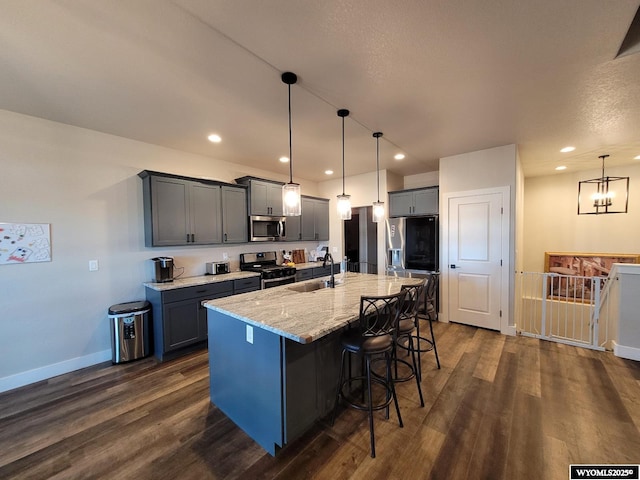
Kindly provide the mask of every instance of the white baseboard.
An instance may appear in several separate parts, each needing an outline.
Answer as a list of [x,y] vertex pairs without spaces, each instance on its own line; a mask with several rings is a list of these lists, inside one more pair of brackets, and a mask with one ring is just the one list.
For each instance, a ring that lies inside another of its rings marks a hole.
[[109,349],[81,357],[78,357],[61,362],[5,377],[0,378],[0,393],[27,385],[63,374],[110,360],[112,359],[112,351]]
[[502,334],[510,336],[515,336],[517,332],[516,327],[515,325],[508,325],[504,327],[503,328],[501,331]]
[[637,361],[640,361],[640,348],[631,347],[627,346],[620,345],[613,341],[613,351],[615,355],[619,357]]

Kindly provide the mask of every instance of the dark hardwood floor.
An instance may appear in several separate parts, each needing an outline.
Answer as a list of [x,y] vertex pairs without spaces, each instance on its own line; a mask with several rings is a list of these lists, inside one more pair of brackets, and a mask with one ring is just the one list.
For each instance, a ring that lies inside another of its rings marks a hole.
[[376,415],[377,458],[370,459],[366,413],[343,409],[333,427],[324,420],[274,458],[268,455],[209,402],[207,353],[201,352],[159,365],[152,358],[115,366],[107,363],[0,394],[0,479],[53,479],[111,478],[132,479],[421,479],[567,479],[570,463],[640,463],[640,363],[619,359],[610,353],[598,352],[521,337],[508,337],[492,332],[454,324],[434,324],[443,369],[437,371],[433,354],[423,355],[423,388],[426,406],[420,409],[414,382],[399,384],[400,405],[405,427],[399,428],[393,410],[388,421],[380,411]]

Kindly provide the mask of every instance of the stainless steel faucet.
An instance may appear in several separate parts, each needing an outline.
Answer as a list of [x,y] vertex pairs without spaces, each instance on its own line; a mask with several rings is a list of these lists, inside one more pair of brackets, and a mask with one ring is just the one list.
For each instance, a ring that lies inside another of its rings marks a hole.
[[334,264],[334,261],[332,255],[327,251],[324,257],[322,266],[325,267],[328,261],[330,261],[331,269],[331,275],[330,279],[329,284],[328,286],[331,288],[335,288]]

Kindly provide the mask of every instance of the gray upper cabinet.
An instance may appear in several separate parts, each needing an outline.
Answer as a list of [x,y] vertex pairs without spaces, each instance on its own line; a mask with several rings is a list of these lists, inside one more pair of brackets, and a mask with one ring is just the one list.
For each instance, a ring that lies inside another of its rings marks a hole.
[[243,243],[248,241],[247,208],[246,188],[227,186],[221,186],[222,198],[222,209],[223,213],[222,217],[223,239],[223,243]]
[[303,196],[301,200],[302,202],[302,213],[300,221],[301,225],[301,240],[321,241],[325,241],[329,240],[329,200],[311,197],[307,197]]
[[190,219],[191,243],[196,244],[215,244],[221,242],[221,194],[219,185],[210,185],[193,182],[188,182],[189,198],[189,213]]
[[139,175],[143,181],[143,191],[145,234],[145,245],[149,247],[162,246],[197,245],[219,244],[223,242],[234,243],[247,241],[246,201],[246,187],[229,186],[219,183],[143,170]]
[[402,217],[409,216],[438,214],[439,204],[438,206],[439,192],[438,187],[429,187],[429,188],[391,192],[389,194],[389,217]]
[[297,216],[295,217],[286,217],[286,236],[285,241],[298,241],[302,240],[301,220],[301,216]]
[[249,186],[250,215],[259,216],[282,216],[283,212],[282,197],[282,183],[278,182],[264,180],[251,177],[243,177],[235,180],[237,183]]

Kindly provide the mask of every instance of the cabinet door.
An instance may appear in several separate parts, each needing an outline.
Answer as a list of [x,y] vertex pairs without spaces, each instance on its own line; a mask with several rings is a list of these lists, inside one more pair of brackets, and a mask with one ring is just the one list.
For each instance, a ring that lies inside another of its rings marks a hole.
[[316,239],[320,241],[329,241],[329,202],[317,200],[315,206],[315,223]]
[[238,188],[222,186],[222,198],[223,216],[222,220],[223,232],[223,243],[242,243],[248,241],[248,224],[246,190],[242,188]]
[[407,216],[413,214],[413,207],[414,197],[413,192],[398,192],[394,193],[389,193],[389,217]]
[[195,298],[176,302],[166,303],[163,308],[164,346],[165,352],[186,346],[200,341],[199,306],[199,302]]
[[212,244],[221,243],[222,240],[220,187],[217,185],[209,185],[193,182],[189,187],[191,230],[191,242],[197,244]]
[[302,240],[301,219],[301,215],[296,217],[286,217],[285,224],[286,237],[286,241],[298,241]]
[[302,240],[315,240],[315,201],[312,199],[302,197],[301,202],[301,234]]
[[438,196],[439,190],[436,188],[432,188],[428,189],[414,191],[414,208],[413,213],[417,215],[434,214],[438,214]]
[[189,201],[188,182],[184,180],[161,177],[151,177],[151,184],[152,241],[150,246],[183,245],[187,244],[189,231],[189,217],[188,213]]
[[283,214],[282,186],[277,184],[268,184],[268,205],[270,209],[270,215],[277,216],[282,216]]
[[270,184],[263,182],[252,180],[250,183],[251,215],[269,215],[268,197]]

